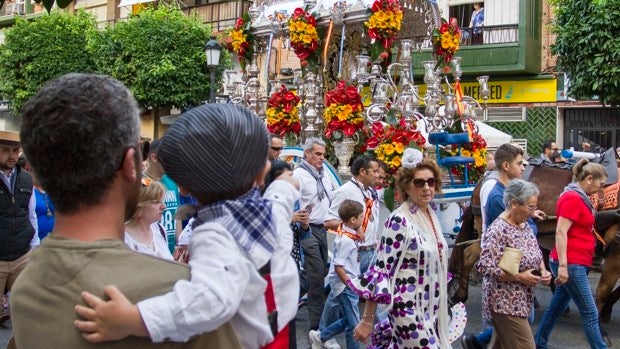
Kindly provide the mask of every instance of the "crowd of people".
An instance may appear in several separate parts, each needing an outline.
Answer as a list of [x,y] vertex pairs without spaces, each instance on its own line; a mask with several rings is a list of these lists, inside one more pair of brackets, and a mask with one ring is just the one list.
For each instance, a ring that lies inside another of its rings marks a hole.
[[[127,88],[115,79],[101,75],[69,74],[46,83],[23,107],[21,133],[0,131],[0,222],[14,222],[0,225],[0,279],[10,298],[13,333],[9,348],[95,348],[104,341],[106,348],[296,348],[296,318],[300,296],[306,294],[310,332],[307,338],[313,349],[340,347],[334,336],[344,332],[347,348],[356,349],[364,343],[373,348],[451,348],[448,300],[448,245],[441,228],[433,200],[442,189],[442,169],[418,149],[407,148],[394,180],[399,205],[390,213],[384,199],[388,166],[370,155],[359,155],[351,164],[352,178],[338,188],[325,173],[326,143],[317,137],[305,140],[303,158],[295,169],[279,159],[283,146],[282,138],[267,133],[263,121],[245,108],[231,104],[207,104],[185,111],[161,138],[148,143],[140,139],[139,108]],[[486,330],[476,336],[464,335],[461,341],[464,348],[546,348],[549,334],[571,298],[578,307],[591,348],[605,348],[587,276],[593,255],[593,208],[587,196],[601,188],[607,176],[602,166],[581,159],[573,168],[574,179],[558,200],[557,242],[547,271],[537,240],[534,220],[546,217],[537,207],[538,188],[521,179],[524,167],[523,149],[506,143],[494,153],[494,165],[483,180],[481,194],[483,216],[482,253],[476,267],[483,276],[483,314]],[[530,327],[533,320],[534,286],[551,282],[558,285],[534,337]],[[542,156],[548,158],[557,149],[554,142],[545,143]],[[506,269],[507,250],[517,250],[519,257]],[[331,260],[328,251],[328,234],[334,234]],[[23,147],[23,167],[16,165]],[[2,313],[0,322],[7,321],[9,313]]]

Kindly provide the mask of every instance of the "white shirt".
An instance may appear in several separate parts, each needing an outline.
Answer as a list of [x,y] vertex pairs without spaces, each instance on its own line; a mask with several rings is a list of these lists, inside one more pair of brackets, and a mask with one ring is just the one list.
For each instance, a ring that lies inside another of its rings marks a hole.
[[485,216],[486,212],[486,206],[489,194],[497,182],[499,175],[497,171],[493,171],[487,175],[488,177],[483,184],[480,191],[480,197],[482,216],[482,229],[484,234],[488,226],[488,224],[493,222],[488,222]]
[[[157,343],[167,340],[182,342],[197,334],[214,330],[230,320],[243,348],[254,349],[262,347],[274,339],[267,318],[267,313],[264,295],[267,283],[245,252],[228,231],[220,223],[205,223],[193,230],[189,247],[190,255],[191,280],[181,280],[176,283],[172,292],[142,301],[137,304],[144,322],[153,341]],[[278,232],[277,237],[278,244],[271,258],[271,275],[278,314],[278,330],[282,330],[296,315],[299,287],[298,273],[291,255],[293,233],[290,228],[294,202],[298,199],[299,193],[290,183],[277,179],[267,189],[263,196],[273,202],[273,214]]]
[[125,243],[133,250],[140,253],[153,256],[159,258],[167,260],[173,260],[173,257],[169,250],[168,243],[164,238],[161,232],[159,223],[157,222],[150,225],[150,228],[152,235],[153,246],[148,246],[142,243],[135,239],[129,234],[125,231],[124,238]]
[[[367,189],[363,189],[352,180],[339,187],[334,193],[332,202],[325,220],[341,220],[338,214],[338,210],[342,202],[347,199],[359,202],[363,205],[364,211],[361,217],[364,217],[366,213],[365,197],[371,198],[371,192]],[[372,211],[365,232],[365,241],[359,243],[359,247],[375,246],[378,241],[380,225],[379,212],[379,204],[378,200],[375,200],[372,206]]]
[[318,195],[318,190],[317,181],[307,170],[298,167],[293,173],[293,177],[297,179],[300,183],[300,190],[301,194],[300,207],[302,210],[310,204],[314,205],[310,214],[309,219],[310,223],[320,225],[324,224],[328,210],[329,210],[332,193],[335,188],[326,174],[322,177],[322,182],[327,192],[325,196],[322,200],[319,200]]
[[[335,270],[335,266],[339,266],[343,267],[347,276],[352,279],[357,278],[360,274],[360,266],[358,260],[357,242],[351,238],[343,234],[341,235],[337,235],[333,244],[333,256],[328,275],[328,279],[335,296],[339,295],[346,287],[338,275]],[[342,229],[352,234],[356,234],[356,232],[343,224]]]

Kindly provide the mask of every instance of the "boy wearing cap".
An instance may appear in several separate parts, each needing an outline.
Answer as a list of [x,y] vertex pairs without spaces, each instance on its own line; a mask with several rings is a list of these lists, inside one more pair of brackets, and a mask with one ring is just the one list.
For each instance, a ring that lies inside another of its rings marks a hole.
[[[39,245],[37,218],[35,208],[36,204],[32,180],[28,172],[22,169],[17,165],[21,148],[19,133],[7,131],[0,131],[0,238],[0,300],[5,290],[11,291],[13,284],[20,273],[25,267],[29,259],[31,248]],[[9,319],[8,308],[3,306],[0,316],[0,325]]]
[[268,152],[268,136],[264,123],[247,109],[231,104],[210,104],[197,107],[183,114],[170,128],[162,139],[158,156],[166,172],[180,187],[188,190],[202,205],[197,212],[190,243],[191,282],[179,281],[173,291],[165,295],[145,300],[133,305],[112,287],[106,289],[111,301],[107,302],[85,292],[83,299],[97,311],[78,306],[76,311],[88,321],[76,321],[77,328],[88,333],[86,339],[94,342],[120,339],[128,335],[149,336],[155,343],[165,340],[186,341],[196,334],[211,330],[230,320],[244,348],[263,348],[278,343],[278,348],[288,345],[287,324],[296,316],[299,282],[294,262],[290,255],[293,235],[289,224],[294,203],[299,197],[298,183],[288,174],[273,182],[261,198],[258,189],[269,169]]

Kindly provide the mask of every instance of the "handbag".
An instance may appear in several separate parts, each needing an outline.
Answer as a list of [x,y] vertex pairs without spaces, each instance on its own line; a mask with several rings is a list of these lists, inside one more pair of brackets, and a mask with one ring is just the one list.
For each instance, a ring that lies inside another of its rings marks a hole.
[[505,272],[513,276],[519,273],[519,268],[522,256],[522,252],[520,249],[506,246],[504,249],[504,252],[499,262],[498,266]]

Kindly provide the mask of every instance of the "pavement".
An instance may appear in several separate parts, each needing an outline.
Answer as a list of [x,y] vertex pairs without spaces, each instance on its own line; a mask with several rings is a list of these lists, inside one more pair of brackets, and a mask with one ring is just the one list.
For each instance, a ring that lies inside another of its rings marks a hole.
[[[571,313],[561,317],[550,336],[548,349],[563,349],[567,348],[584,349],[589,348],[581,323],[579,313],[574,303],[570,304]],[[466,306],[468,314],[468,320],[465,333],[477,333],[482,330],[481,303],[481,284],[471,284],[469,290],[469,296]],[[620,304],[616,304],[613,310],[610,323],[602,324],[603,329],[607,331],[613,348],[620,348]],[[302,308],[297,315],[297,349],[311,349],[308,339],[309,328],[308,324],[307,311]],[[541,308],[535,310],[536,318],[532,328],[534,333],[543,314],[552,297],[550,287],[539,285],[535,292]],[[589,277],[591,286],[595,292],[601,274],[597,272],[591,272]],[[346,348],[344,334],[336,337],[342,349]],[[460,337],[453,345],[453,349],[461,349]],[[365,344],[360,348],[366,348]]]

